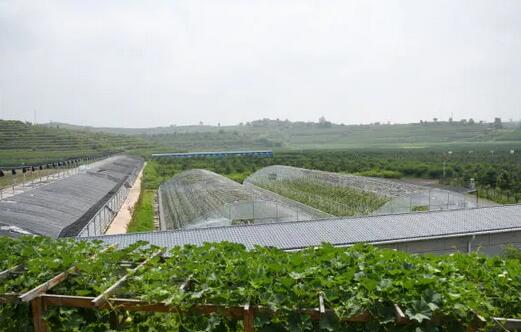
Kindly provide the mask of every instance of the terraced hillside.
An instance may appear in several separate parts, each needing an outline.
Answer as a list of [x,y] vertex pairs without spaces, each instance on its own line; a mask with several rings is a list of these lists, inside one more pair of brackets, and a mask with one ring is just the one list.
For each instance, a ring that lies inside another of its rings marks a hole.
[[85,131],[65,129],[58,127],[51,128],[43,125],[35,125],[18,121],[10,121],[0,120],[0,166],[4,167],[21,165],[23,163],[28,165],[84,156],[96,156],[147,147],[146,141],[138,137],[133,137],[103,133],[94,133]]
[[182,150],[199,151],[218,149],[246,149],[250,148],[295,149],[320,149],[375,148],[446,147],[454,148],[454,144],[470,144],[477,148],[484,145],[506,146],[519,145],[521,141],[521,128],[518,122],[506,122],[499,126],[489,123],[469,122],[465,121],[449,122],[444,121],[403,124],[348,125],[329,123],[296,122],[264,119],[238,125],[226,126],[201,125],[197,126],[175,126],[139,129],[125,128],[100,128],[73,126],[66,124],[59,124],[63,127],[87,130],[91,132],[120,133],[145,136],[156,144],[158,151]]

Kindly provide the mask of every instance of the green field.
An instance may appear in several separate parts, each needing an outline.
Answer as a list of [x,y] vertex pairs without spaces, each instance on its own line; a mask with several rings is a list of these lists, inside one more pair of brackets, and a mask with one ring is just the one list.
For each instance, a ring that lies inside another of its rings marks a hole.
[[176,126],[141,129],[107,128],[96,128],[68,126],[70,128],[80,128],[87,131],[134,135],[145,138],[155,144],[155,151],[172,151],[223,149],[270,148],[277,150],[314,149],[393,148],[419,148],[426,147],[443,148],[453,145],[463,144],[478,147],[485,143],[502,146],[521,143],[521,131],[519,123],[505,123],[503,128],[497,128],[489,124],[448,122],[383,125],[351,125],[327,124],[270,120],[258,120],[246,124],[233,126]]
[[505,123],[503,128],[497,128],[489,124],[470,124],[444,122],[421,124],[374,125],[346,125],[264,120],[254,121],[246,124],[233,126],[175,126],[156,128],[135,129],[117,128],[95,128],[53,123],[40,125],[33,125],[17,121],[0,121],[0,141],[2,145],[0,152],[0,165],[14,165],[89,155],[99,155],[105,153],[127,151],[147,156],[153,152],[254,149],[272,149],[276,151],[309,150],[319,149],[338,150],[367,149],[372,150],[407,149],[419,149],[428,148],[436,151],[452,149],[505,149],[509,147],[521,148],[521,129],[518,123]]

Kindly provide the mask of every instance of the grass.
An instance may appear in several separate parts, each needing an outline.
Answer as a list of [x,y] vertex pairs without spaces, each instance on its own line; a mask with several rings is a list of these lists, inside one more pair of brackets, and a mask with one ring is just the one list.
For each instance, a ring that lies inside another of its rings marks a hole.
[[142,190],[138,201],[135,206],[132,217],[132,219],[128,226],[127,231],[129,233],[150,231],[154,231],[154,204],[155,190],[145,189],[144,190],[142,185]]
[[246,178],[250,175],[251,175],[251,172],[247,171],[243,172],[236,172],[228,174],[224,174],[224,176],[228,177],[230,179],[239,183],[243,183]]
[[131,221],[128,226],[127,231],[128,233],[139,232],[152,231],[155,229],[154,224],[154,206],[155,194],[160,184],[164,181],[166,176],[160,174],[161,168],[156,160],[152,160],[147,162],[143,171],[143,177],[142,179],[140,196],[134,208]]
[[399,179],[403,176],[400,172],[396,171],[385,170],[375,169],[371,169],[371,170],[360,172],[355,173],[355,174],[360,176],[375,177],[388,178]]
[[514,192],[507,190],[500,190],[496,188],[484,188],[482,189],[478,189],[478,194],[480,198],[484,198],[495,202],[501,204],[515,204],[521,202],[521,192]]
[[[175,171],[171,172],[168,168],[162,168],[159,163],[155,160],[151,160],[147,162],[147,163],[144,169],[142,187],[146,189],[157,190],[162,182],[174,175]],[[165,174],[160,174],[160,172],[167,173]]]
[[427,205],[420,205],[416,206],[413,206],[412,209],[413,212],[425,212],[429,211],[429,206]]

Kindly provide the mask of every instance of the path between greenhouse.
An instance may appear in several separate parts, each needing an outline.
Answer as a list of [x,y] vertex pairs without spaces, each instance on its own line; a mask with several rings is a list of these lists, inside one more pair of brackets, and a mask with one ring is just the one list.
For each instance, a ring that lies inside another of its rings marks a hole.
[[116,216],[109,227],[105,234],[109,235],[116,234],[120,234],[127,233],[127,228],[132,218],[134,207],[138,200],[141,192],[141,188],[143,173],[146,163],[146,161],[143,167],[137,177],[134,183],[130,189],[127,197]]

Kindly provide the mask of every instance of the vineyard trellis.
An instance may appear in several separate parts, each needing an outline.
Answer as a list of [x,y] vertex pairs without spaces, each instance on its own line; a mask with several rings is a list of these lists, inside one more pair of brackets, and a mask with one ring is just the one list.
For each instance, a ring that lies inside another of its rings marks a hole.
[[[264,317],[273,318],[280,314],[281,309],[253,301],[245,294],[234,300],[223,298],[215,303],[205,301],[199,294],[206,281],[200,279],[201,271],[191,270],[189,266],[181,266],[184,277],[175,274],[164,276],[168,269],[164,270],[169,264],[185,264],[176,255],[183,252],[188,253],[192,248],[179,248],[166,255],[162,248],[145,246],[144,242],[119,251],[115,246],[106,247],[92,246],[82,243],[82,255],[90,251],[88,258],[69,267],[58,273],[50,273],[51,277],[35,286],[0,295],[0,314],[2,305],[25,305],[30,307],[32,320],[35,331],[49,331],[47,318],[50,311],[57,307],[81,308],[97,311],[109,311],[113,318],[110,323],[115,330],[119,329],[121,321],[114,317],[119,313],[132,312],[165,313],[180,315],[207,317],[219,316],[229,320],[242,322],[239,327],[247,332],[254,330],[257,318]],[[309,303],[314,303],[314,307],[300,306],[296,303],[282,311],[291,313],[299,317],[306,317],[326,329],[329,323],[337,318],[338,308],[328,306],[331,297],[330,290],[318,288],[303,289],[309,293]],[[148,282],[156,278],[168,279],[171,288],[167,293],[183,294],[192,300],[185,304],[155,295],[149,298],[140,296],[130,296],[132,287],[125,288],[126,284],[134,282],[136,287],[142,292]],[[521,320],[490,317],[486,319],[473,309],[466,313],[466,331],[474,331],[493,323],[507,329],[521,329]],[[397,326],[418,326],[417,315],[397,303],[392,303],[386,319]],[[342,324],[364,324],[383,319],[371,310],[363,310],[340,317]],[[25,274],[32,275],[33,271],[29,269],[32,262],[28,262],[0,271],[0,287],[11,279],[24,278]],[[95,284],[99,282],[96,287],[89,285],[93,294],[71,295],[74,287],[88,280]],[[429,319],[434,324],[440,324],[454,318],[450,313],[435,312]],[[220,248],[224,250],[239,249],[239,247],[225,244],[221,247],[217,245],[210,245],[200,250],[210,253]],[[291,271],[289,277],[298,279],[305,278],[305,272]],[[245,279],[246,284],[255,285],[259,280]],[[124,296],[117,296],[119,289]],[[102,269],[97,268],[99,264],[104,264]],[[289,301],[300,301],[290,297]],[[164,275],[152,274],[159,271]],[[48,242],[49,246],[57,242]],[[51,272],[57,269],[50,267]],[[213,278],[210,274],[205,278]],[[327,276],[323,281],[327,284]],[[191,257],[184,257],[190,261]],[[115,269],[121,273],[114,273]]]
[[[59,294],[48,294],[47,292],[62,282],[69,276],[78,271],[78,267],[75,265],[51,278],[43,283],[22,294],[15,294],[11,293],[0,295],[0,304],[8,304],[29,303],[32,311],[33,326],[36,332],[45,332],[49,330],[44,318],[49,308],[53,306],[59,306],[80,308],[120,310],[165,313],[177,313],[190,311],[203,315],[218,313],[233,320],[243,320],[244,332],[253,332],[255,316],[259,314],[271,316],[276,314],[273,310],[265,306],[255,306],[247,303],[243,306],[233,306],[210,304],[195,305],[188,309],[173,305],[169,305],[163,302],[153,303],[136,299],[108,297],[129,278],[148,263],[155,257],[161,254],[163,250],[159,250],[149,256],[96,297],[63,295]],[[318,321],[327,316],[334,314],[333,309],[326,309],[323,295],[319,294],[317,298],[317,307],[301,309],[297,313],[307,315],[313,320]],[[394,303],[395,324],[406,325],[411,323],[400,306]],[[376,318],[369,313],[365,312],[346,318],[345,322],[357,323],[370,321]],[[501,318],[493,318],[504,327],[516,329],[521,328],[521,320]],[[485,325],[485,319],[476,313],[472,324],[467,327],[467,331],[474,331]],[[0,272],[0,280],[9,278],[9,276],[21,272],[22,266],[20,265],[10,269]],[[189,277],[179,285],[179,289],[185,291],[193,280]]]

